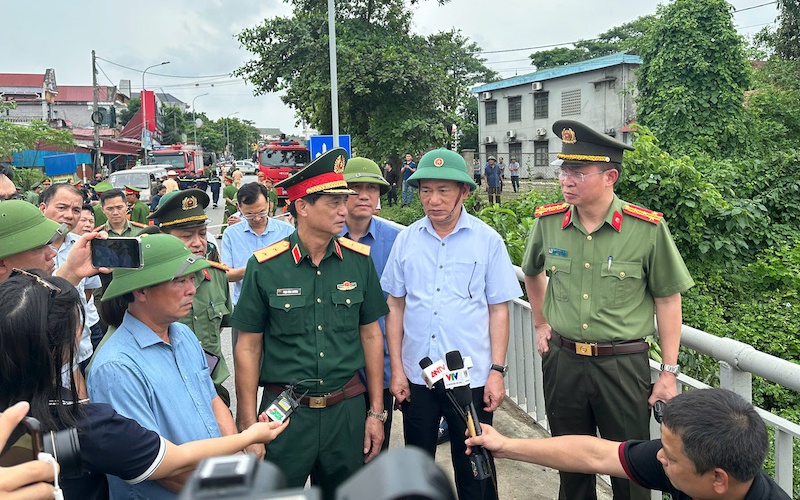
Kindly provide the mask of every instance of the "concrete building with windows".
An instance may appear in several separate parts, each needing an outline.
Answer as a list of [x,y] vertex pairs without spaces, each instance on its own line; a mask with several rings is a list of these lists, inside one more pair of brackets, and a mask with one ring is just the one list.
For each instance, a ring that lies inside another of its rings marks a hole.
[[627,141],[627,125],[635,119],[635,69],[641,65],[641,57],[624,53],[617,53],[611,55],[540,71],[478,86],[472,89],[479,101],[478,111],[479,127],[479,159],[483,165],[488,156],[503,157],[507,165],[512,157],[519,161],[521,178],[552,178],[555,170],[549,165],[561,148],[560,138],[552,133],[552,124],[559,119],[574,119],[619,140]]

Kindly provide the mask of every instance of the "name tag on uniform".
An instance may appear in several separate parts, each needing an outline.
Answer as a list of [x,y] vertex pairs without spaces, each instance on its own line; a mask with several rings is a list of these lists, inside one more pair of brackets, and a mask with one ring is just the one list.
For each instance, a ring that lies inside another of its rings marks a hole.
[[276,294],[278,296],[297,296],[301,295],[301,288],[283,288],[281,289],[277,289]]
[[547,252],[551,255],[562,257],[567,257],[567,251],[563,249],[557,248],[549,247]]

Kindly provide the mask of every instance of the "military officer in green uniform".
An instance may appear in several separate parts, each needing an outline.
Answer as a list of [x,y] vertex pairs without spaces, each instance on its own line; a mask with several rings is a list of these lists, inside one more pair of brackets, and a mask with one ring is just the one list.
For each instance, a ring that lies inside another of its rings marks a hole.
[[141,189],[132,186],[126,185],[125,190],[126,199],[128,206],[129,219],[130,221],[144,225],[148,225],[148,216],[150,212],[146,204],[140,201],[140,195]]
[[[535,324],[538,351],[542,354],[545,397],[548,418],[553,436],[571,434],[599,435],[608,440],[649,439],[649,405],[675,397],[681,325],[681,294],[694,285],[661,214],[622,201],[614,194],[614,185],[620,175],[623,151],[634,149],[572,120],[554,122],[553,132],[562,138],[562,152],[558,154],[559,178],[565,202],[536,208],[536,221],[527,242],[522,267]],[[561,472],[560,499],[596,499],[594,476]],[[653,314],[657,320],[663,363],[651,395],[647,336],[655,333]],[[624,479],[611,479],[615,499],[649,499],[649,492]]]
[[234,180],[231,176],[225,174],[224,178],[223,199],[225,203],[225,208],[223,217],[222,226],[220,234],[224,232],[227,226],[227,220],[230,215],[232,215],[238,211],[237,201],[237,196],[238,188],[233,184]]
[[112,237],[132,237],[138,235],[139,231],[147,225],[132,221],[127,218],[128,206],[125,192],[120,189],[111,189],[104,192],[100,197],[100,202],[101,208],[107,219],[100,229],[105,230]]
[[[297,230],[287,238],[256,252],[248,261],[243,281],[242,292],[232,317],[232,325],[240,330],[235,356],[236,383],[239,425],[245,428],[257,419],[256,397],[259,384],[266,389],[258,411],[263,410],[291,381],[298,381],[297,394],[307,393],[284,436],[269,445],[266,457],[281,469],[291,487],[302,487],[311,473],[313,482],[321,486],[326,498],[333,498],[334,489],[364,463],[379,453],[383,439],[383,424],[387,416],[383,406],[383,341],[378,319],[388,311],[368,246],[337,236],[344,226],[348,195],[353,194],[342,177],[346,154],[344,149],[335,147],[277,186],[287,189],[291,212],[297,223]],[[365,405],[364,386],[357,373],[363,367],[369,390],[369,408]],[[250,447],[247,451],[264,454],[264,447]]]
[[[93,205],[93,209],[95,217],[95,227],[102,227],[108,220],[107,215],[102,211],[102,202],[98,202]],[[103,193],[114,189],[113,185],[106,181],[102,181],[97,183],[94,187],[94,190],[97,195],[98,200],[100,200]]]
[[182,241],[196,256],[206,258],[212,267],[196,272],[195,280],[196,290],[190,313],[178,321],[188,326],[195,333],[207,355],[213,381],[218,394],[226,404],[230,406],[230,395],[222,384],[230,375],[229,368],[223,355],[220,340],[220,329],[229,325],[230,312],[232,311],[230,292],[226,272],[227,266],[219,262],[219,254],[215,245],[207,239],[207,217],[205,210],[210,201],[206,193],[198,189],[168,192],[162,199],[156,211],[149,217],[158,220],[158,226],[161,232],[173,235]]

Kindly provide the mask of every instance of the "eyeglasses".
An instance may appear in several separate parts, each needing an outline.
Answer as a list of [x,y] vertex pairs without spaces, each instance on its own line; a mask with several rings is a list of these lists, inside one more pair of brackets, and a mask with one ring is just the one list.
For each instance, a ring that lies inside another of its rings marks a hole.
[[559,180],[565,180],[570,178],[577,182],[583,183],[586,178],[595,175],[602,174],[608,171],[610,169],[607,169],[596,172],[586,174],[586,173],[571,171],[560,168],[558,171],[558,176]]
[[30,278],[34,280],[39,284],[43,286],[49,290],[51,299],[63,291],[54,285],[43,279],[39,276],[21,269],[17,268],[12,268],[12,274],[19,274]]
[[269,216],[269,212],[270,211],[266,210],[261,212],[252,214],[242,214],[242,218],[246,220],[253,220],[259,218],[265,218]]

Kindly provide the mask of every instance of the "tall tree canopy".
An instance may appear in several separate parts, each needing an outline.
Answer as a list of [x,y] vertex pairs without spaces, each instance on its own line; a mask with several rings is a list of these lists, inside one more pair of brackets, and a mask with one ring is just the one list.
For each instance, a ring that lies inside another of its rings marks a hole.
[[640,17],[633,21],[615,27],[601,34],[595,39],[579,41],[573,44],[575,48],[559,47],[530,54],[531,63],[537,70],[560,66],[607,55],[622,51],[628,51],[637,52],[643,36],[654,21],[654,15]]
[[642,65],[637,72],[638,104],[638,120],[651,128],[666,150],[672,153],[706,152],[730,157],[747,137],[743,124],[744,109],[742,105],[744,93],[749,88],[750,68],[744,53],[743,44],[732,23],[732,7],[724,0],[676,0],[668,5],[658,7],[658,18],[645,36],[647,40],[641,46]]
[[[370,0],[366,1],[337,1],[336,24],[340,130],[351,135],[353,144],[360,154],[381,160],[408,151],[418,152],[448,143],[450,124],[464,125],[462,112],[470,98],[469,87],[478,82],[492,81],[497,75],[485,67],[477,46],[457,31],[442,32],[426,37],[410,33],[411,14],[402,0]],[[255,56],[234,73],[254,84],[257,93],[285,91],[284,102],[296,110],[299,117],[323,133],[332,132],[331,113],[327,13],[324,2],[295,0],[293,17],[272,18],[237,35],[240,43]]]

